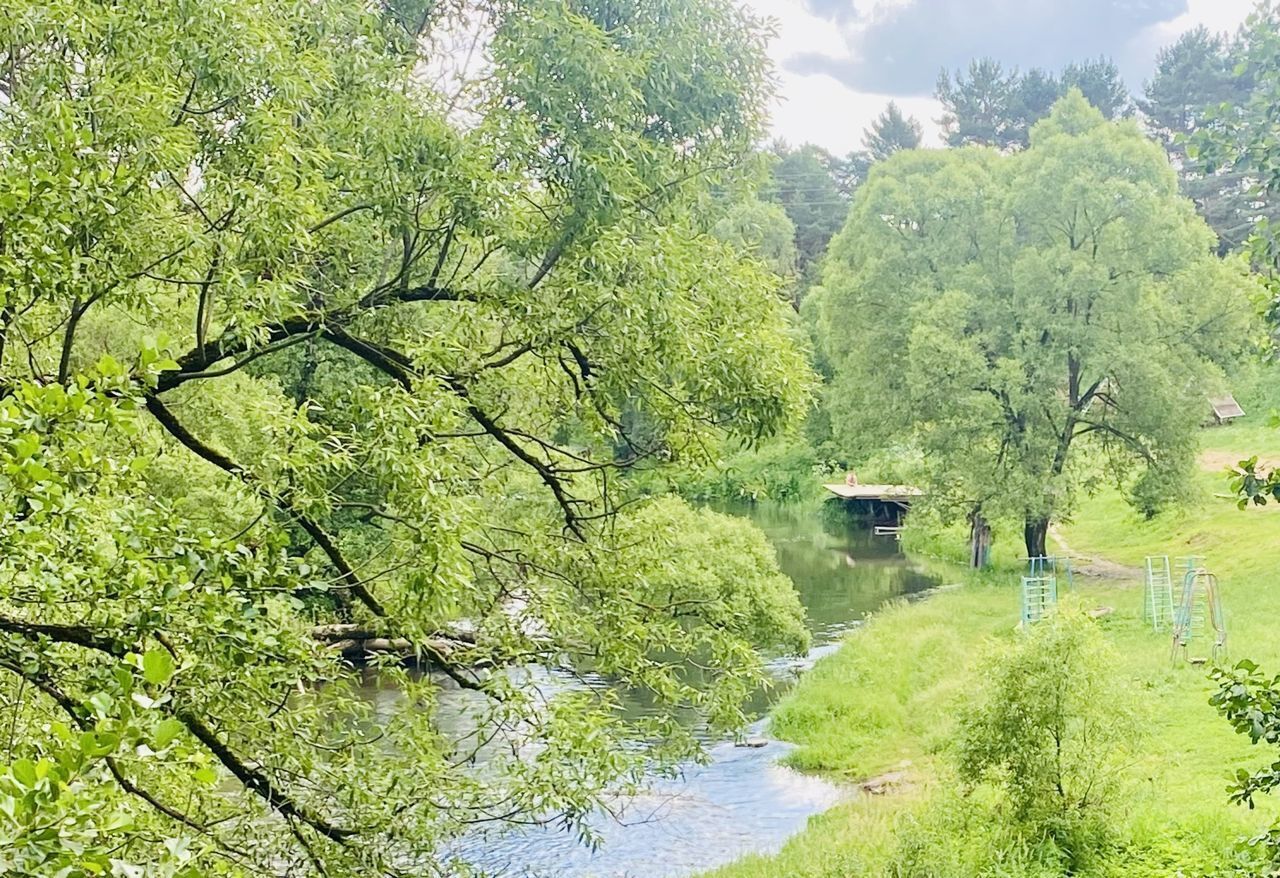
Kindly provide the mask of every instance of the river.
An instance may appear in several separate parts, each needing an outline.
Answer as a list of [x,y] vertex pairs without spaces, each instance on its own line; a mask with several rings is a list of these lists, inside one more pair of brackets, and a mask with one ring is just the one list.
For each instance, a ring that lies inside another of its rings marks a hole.
[[[759,748],[736,747],[731,741],[708,741],[709,763],[688,766],[678,780],[656,780],[645,794],[625,802],[620,820],[602,815],[595,825],[604,843],[594,850],[583,847],[574,836],[547,827],[469,839],[458,852],[462,858],[494,875],[514,878],[681,878],[725,863],[749,853],[775,851],[813,815],[850,796],[852,791],[823,779],[794,771],[778,763],[791,746],[772,739]],[[740,506],[723,510],[750,519],[765,532],[777,551],[780,566],[794,581],[808,615],[814,645],[807,658],[773,661],[771,671],[781,682],[754,706],[761,712],[794,680],[797,673],[837,646],[839,639],[889,599],[922,592],[938,584],[901,553],[893,537],[876,537],[841,514],[838,504],[828,504],[819,515],[808,509],[768,506]],[[768,720],[760,719],[749,733],[764,736]]]

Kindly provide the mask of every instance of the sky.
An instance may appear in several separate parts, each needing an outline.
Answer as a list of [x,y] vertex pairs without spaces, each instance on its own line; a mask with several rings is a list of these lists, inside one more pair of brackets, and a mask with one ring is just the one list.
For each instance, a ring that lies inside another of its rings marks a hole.
[[932,95],[939,70],[966,67],[971,59],[990,55],[1008,67],[1040,67],[1056,72],[1068,63],[1107,55],[1117,63],[1131,92],[1137,93],[1153,69],[1157,52],[1185,31],[1202,24],[1214,31],[1235,31],[1254,7],[1254,0],[744,0],[756,12],[773,20],[777,33],[770,50],[779,75],[779,96],[773,111],[773,134],[792,144],[813,142],[841,156],[861,147],[863,132],[890,99],[924,125],[926,146],[940,146],[937,119],[942,111]]

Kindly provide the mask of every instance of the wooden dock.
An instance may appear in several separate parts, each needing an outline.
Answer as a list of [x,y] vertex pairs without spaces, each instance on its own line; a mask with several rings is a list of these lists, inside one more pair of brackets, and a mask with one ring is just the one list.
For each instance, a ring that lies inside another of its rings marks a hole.
[[826,490],[845,501],[845,506],[849,512],[875,526],[877,534],[896,536],[913,501],[923,497],[923,491],[915,487],[903,485],[887,485],[834,483],[824,485]]
[[900,485],[851,485],[841,484],[824,484],[825,489],[837,496],[847,500],[877,501],[887,503],[910,504],[912,500],[922,497],[924,492],[915,487]]

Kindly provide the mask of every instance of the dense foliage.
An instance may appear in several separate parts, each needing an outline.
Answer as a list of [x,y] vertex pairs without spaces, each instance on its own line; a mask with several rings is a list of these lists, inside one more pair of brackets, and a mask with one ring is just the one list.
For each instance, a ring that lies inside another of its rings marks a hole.
[[758,260],[783,281],[794,302],[798,296],[798,281],[799,259],[795,240],[797,231],[786,212],[779,204],[750,197],[726,209],[725,215],[710,229],[715,237]]
[[[1197,161],[1195,167],[1209,179],[1236,180],[1235,191],[1243,193],[1244,206],[1235,210],[1241,233],[1250,232],[1248,251],[1255,265],[1261,270],[1267,287],[1265,314],[1271,333],[1270,344],[1265,346],[1267,357],[1274,360],[1276,333],[1280,323],[1280,294],[1276,269],[1280,264],[1280,238],[1273,222],[1271,203],[1280,188],[1280,142],[1275,129],[1275,109],[1280,103],[1280,11],[1265,3],[1256,11],[1229,52],[1236,63],[1224,87],[1233,96],[1206,116],[1190,137],[1188,153]],[[1243,504],[1265,505],[1269,501],[1280,500],[1280,472],[1262,465],[1256,457],[1240,462],[1233,485]]]
[[1144,98],[1138,102],[1148,127],[1163,142],[1178,172],[1183,193],[1194,200],[1200,213],[1219,236],[1221,252],[1241,249],[1247,242],[1258,219],[1276,215],[1269,196],[1258,189],[1256,173],[1245,163],[1229,162],[1210,168],[1193,156],[1199,137],[1239,113],[1249,103],[1254,87],[1254,76],[1246,62],[1248,42],[1212,35],[1202,28],[1189,31],[1159,53],[1155,75],[1144,85]]
[[1055,102],[1073,88],[1082,92],[1086,99],[1110,120],[1132,113],[1132,103],[1115,64],[1106,58],[1067,65],[1059,77],[1034,67],[1023,74],[1016,70],[1006,71],[996,59],[981,58],[973,61],[966,72],[941,72],[935,94],[944,111],[941,123],[948,146],[982,145],[1007,150],[1029,146],[1031,129],[1037,121],[1048,115]]
[[[1252,661],[1244,660],[1229,668],[1214,668],[1210,675],[1219,687],[1209,700],[1239,734],[1247,736],[1252,744],[1264,743],[1273,747],[1280,744],[1280,677],[1268,676]],[[1253,772],[1242,768],[1237,770],[1230,792],[1232,801],[1255,807],[1255,796],[1270,794],[1280,786],[1280,760]],[[1280,867],[1280,824],[1253,839],[1253,843],[1266,850],[1274,866]]]
[[1035,627],[1012,648],[992,658],[985,690],[962,717],[957,752],[960,777],[970,784],[991,783],[1002,790],[1017,819],[1035,836],[1042,834],[1054,839],[1079,864],[1106,833],[1108,810],[1114,803],[1123,761],[1135,751],[1140,731],[1133,695],[1125,689],[1113,670],[1116,660],[1093,622],[1080,613],[1065,613]]
[[792,149],[780,144],[775,146],[776,158],[766,195],[769,199],[781,204],[794,225],[798,267],[803,277],[809,282],[814,278],[832,237],[842,226],[848,211],[848,201],[839,184],[842,167],[840,160],[818,147],[808,144]]
[[[751,645],[801,649],[800,607],[760,536],[674,501],[626,504],[615,471],[697,452],[706,437],[766,438],[805,406],[810,381],[773,274],[707,232],[759,134],[767,83],[760,24],[723,0],[464,3],[230,0],[102,4],[16,0],[0,9],[0,708],[8,732],[0,790],[0,872],[37,875],[437,875],[451,838],[480,824],[553,820],[579,830],[604,789],[696,750],[674,716],[687,707],[729,726],[761,669]],[[670,706],[670,719],[630,724],[617,713],[613,691],[528,683],[532,673],[597,670]],[[342,658],[383,655],[402,696],[392,704],[362,699]],[[398,670],[405,657],[433,671],[418,679]],[[691,655],[708,671],[692,681],[679,670]]]
[[[828,400],[837,435],[870,451],[914,438],[925,455],[917,480],[936,504],[960,519],[980,510],[989,520],[1010,517],[1023,521],[1028,554],[1043,555],[1048,522],[1069,512],[1077,490],[1102,477],[1129,481],[1135,503],[1150,512],[1190,470],[1195,431],[1219,365],[1234,360],[1251,331],[1250,283],[1242,266],[1215,258],[1213,236],[1184,198],[1161,150],[1128,121],[1108,122],[1075,91],[1033,129],[1029,149],[1005,156],[986,149],[905,152],[893,157],[858,191],[847,227],[833,242],[820,295],[820,330],[833,373]],[[1093,449],[1088,457],[1072,453],[1083,442]]]

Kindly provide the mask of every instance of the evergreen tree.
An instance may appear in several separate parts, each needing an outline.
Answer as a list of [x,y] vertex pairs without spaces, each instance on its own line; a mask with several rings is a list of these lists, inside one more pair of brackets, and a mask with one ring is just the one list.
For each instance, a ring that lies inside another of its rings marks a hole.
[[939,77],[935,97],[943,104],[944,114],[940,120],[948,145],[955,147],[971,144],[989,145],[1004,150],[1025,148],[1029,141],[1029,132],[1036,122],[1048,115],[1054,103],[1072,87],[1080,89],[1086,99],[1109,120],[1132,114],[1132,105],[1116,65],[1106,58],[1068,65],[1058,77],[1039,68],[1032,68],[1022,75],[1016,70],[1005,71],[1000,63],[991,58],[981,58],[971,62],[966,74],[958,71],[953,75],[944,70]]
[[1086,99],[1108,119],[1124,118],[1133,114],[1133,103],[1114,62],[1104,56],[1081,63],[1073,63],[1064,68],[1059,81],[1060,94],[1073,87],[1078,88]]
[[971,62],[966,75],[958,70],[953,77],[945,70],[940,73],[935,95],[944,107],[944,114],[939,121],[946,133],[945,138],[948,145],[954,147],[977,144],[1006,148],[1022,143],[1014,131],[1010,110],[1017,87],[1017,73],[1006,73],[998,62],[990,58],[981,58]]
[[922,125],[913,117],[905,116],[895,102],[890,101],[885,109],[865,132],[863,140],[866,154],[872,162],[884,160],[899,150],[919,148],[923,134]]
[[1221,106],[1243,107],[1253,89],[1252,76],[1247,68],[1238,76],[1235,70],[1242,49],[1223,35],[1214,35],[1202,27],[1187,32],[1159,53],[1154,77],[1144,84],[1143,98],[1137,102],[1149,129],[1164,145],[1179,173],[1182,192],[1196,203],[1199,210],[1218,236],[1222,252],[1240,247],[1249,236],[1258,217],[1276,215],[1268,196],[1260,194],[1248,169],[1229,162],[1210,171],[1188,156],[1187,143],[1197,134],[1214,125]]
[[1063,85],[1057,77],[1039,68],[1032,68],[1021,76],[1014,91],[1012,111],[1012,130],[1016,132],[1019,145],[1023,146],[1027,144],[1030,127],[1038,120],[1049,114],[1053,105],[1063,94]]
[[772,183],[766,190],[766,197],[782,205],[795,228],[797,267],[803,278],[812,278],[831,238],[842,226],[848,211],[848,198],[838,185],[837,170],[841,163],[824,149],[808,143],[793,149],[778,143],[774,148],[779,158],[773,170]]
[[863,143],[864,149],[851,152],[843,163],[845,189],[851,194],[856,187],[865,181],[873,165],[904,149],[914,149],[919,147],[923,136],[922,125],[913,117],[904,116],[897,104],[891,101],[882,112],[864,132]]

